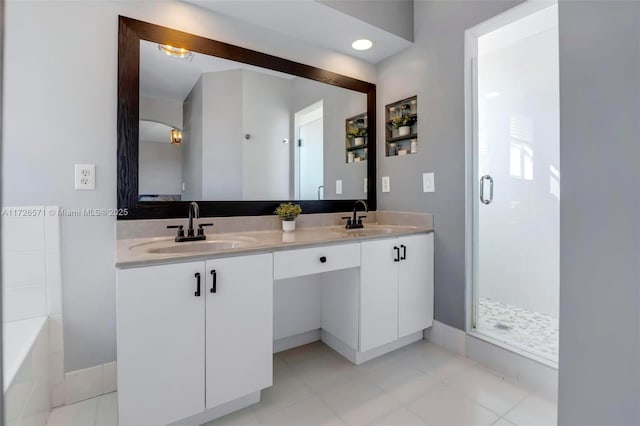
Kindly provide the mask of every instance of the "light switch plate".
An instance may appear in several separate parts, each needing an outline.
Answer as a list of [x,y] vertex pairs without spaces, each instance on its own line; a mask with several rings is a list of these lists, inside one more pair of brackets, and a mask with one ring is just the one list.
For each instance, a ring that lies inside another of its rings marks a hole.
[[365,177],[364,180],[364,193],[367,193],[368,191],[368,178]]
[[75,164],[74,168],[75,172],[75,190],[95,190],[96,177],[95,172],[95,164]]
[[336,194],[342,194],[342,180],[336,180]]
[[389,176],[386,176],[382,177],[382,192],[390,192],[390,180]]
[[423,183],[423,192],[435,192],[434,173],[432,172],[430,173],[423,173],[422,177]]

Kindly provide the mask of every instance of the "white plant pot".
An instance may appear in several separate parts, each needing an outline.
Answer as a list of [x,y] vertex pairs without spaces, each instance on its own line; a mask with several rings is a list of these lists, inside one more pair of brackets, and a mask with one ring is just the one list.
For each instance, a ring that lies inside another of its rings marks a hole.
[[282,228],[284,232],[294,232],[295,230],[295,220],[289,220],[291,221],[283,220],[282,223]]
[[359,146],[364,145],[364,137],[356,137],[358,138],[354,138],[354,144],[355,146]]
[[409,126],[402,126],[398,128],[399,136],[406,136],[410,134],[411,132],[411,127]]

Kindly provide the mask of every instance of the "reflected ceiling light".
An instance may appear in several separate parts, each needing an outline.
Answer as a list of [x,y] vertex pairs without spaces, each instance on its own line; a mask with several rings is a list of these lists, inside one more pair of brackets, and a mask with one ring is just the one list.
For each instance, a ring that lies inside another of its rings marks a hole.
[[182,131],[178,129],[174,128],[173,127],[170,131],[170,140],[171,144],[180,145],[182,141]]
[[158,47],[159,50],[169,56],[190,61],[193,56],[193,52],[183,48],[173,47],[175,46],[159,44]]
[[372,41],[368,39],[357,39],[359,40],[355,40],[352,44],[352,48],[356,50],[360,50],[361,51],[370,49],[373,45]]
[[487,98],[494,98],[500,96],[500,92],[489,92],[485,94],[486,99]]

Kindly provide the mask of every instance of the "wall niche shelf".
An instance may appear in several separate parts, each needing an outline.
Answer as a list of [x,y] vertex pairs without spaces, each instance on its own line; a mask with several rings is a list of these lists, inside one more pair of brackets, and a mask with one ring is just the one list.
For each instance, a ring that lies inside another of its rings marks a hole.
[[[355,163],[365,161],[367,160],[368,152],[368,128],[367,113],[362,113],[357,115],[350,117],[345,120],[345,159],[346,163]],[[358,139],[362,137],[362,141]]]
[[[418,135],[417,130],[418,117],[417,112],[417,95],[385,105],[385,156],[389,157],[413,154],[417,152]],[[403,126],[394,127],[394,122],[402,118],[405,118],[408,122],[406,127],[410,127],[407,134],[405,129],[400,130]]]

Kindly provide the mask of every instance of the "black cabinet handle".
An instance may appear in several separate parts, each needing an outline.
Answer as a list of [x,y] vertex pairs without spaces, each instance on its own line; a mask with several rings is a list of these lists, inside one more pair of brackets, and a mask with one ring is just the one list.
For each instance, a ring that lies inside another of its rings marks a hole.
[[321,258],[319,259],[321,263],[326,263],[327,259],[325,256],[321,256],[323,257],[319,257]]
[[217,275],[216,270],[211,270],[212,280],[212,287],[210,290],[211,293],[216,293],[217,289]]
[[402,258],[401,256],[400,260],[406,260],[406,251],[407,247],[405,245],[401,245],[402,251],[403,249]]
[[195,273],[196,283],[196,290],[194,294],[197,298],[198,297],[201,295],[201,286],[200,273]]
[[394,262],[399,262],[400,260],[400,248],[396,246],[394,246],[394,249],[396,253],[396,257],[394,258]]

